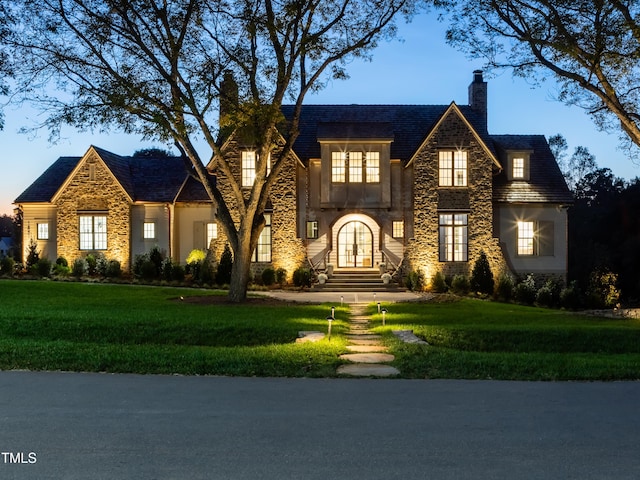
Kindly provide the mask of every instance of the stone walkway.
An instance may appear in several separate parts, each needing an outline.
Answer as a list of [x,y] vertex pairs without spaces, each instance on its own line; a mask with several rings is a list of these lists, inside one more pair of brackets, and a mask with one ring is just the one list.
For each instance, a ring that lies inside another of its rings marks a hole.
[[349,330],[346,336],[349,343],[347,348],[351,353],[340,355],[341,359],[347,360],[352,363],[339,366],[337,373],[341,375],[364,377],[387,377],[399,375],[399,370],[387,364],[393,361],[395,357],[388,353],[388,348],[382,345],[382,337],[371,332],[369,328],[369,318],[365,313],[367,304],[356,303],[350,305]]

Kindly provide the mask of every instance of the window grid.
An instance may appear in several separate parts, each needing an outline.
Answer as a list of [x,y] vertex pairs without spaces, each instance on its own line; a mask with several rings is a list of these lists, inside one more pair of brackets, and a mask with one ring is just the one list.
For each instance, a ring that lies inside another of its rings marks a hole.
[[37,226],[37,236],[38,240],[48,240],[49,238],[49,224],[47,223],[38,223]]
[[518,255],[534,255],[534,222],[530,221],[517,221],[517,251]]
[[439,186],[444,187],[453,186],[460,187],[467,186],[468,182],[467,175],[467,152],[465,151],[455,150],[457,151],[439,151]]
[[366,183],[380,183],[380,167],[379,152],[368,152],[366,156]]
[[155,231],[155,223],[153,222],[145,222],[143,225],[143,238],[146,239],[154,239],[156,238]]
[[314,239],[318,238],[318,221],[313,220],[315,221],[307,221],[307,238]]
[[393,221],[392,226],[392,234],[393,238],[403,238],[404,236],[404,222],[402,221]]
[[513,178],[519,179],[524,178],[524,158],[518,157],[514,158],[513,159],[513,168],[512,175],[513,173]]
[[345,183],[346,179],[346,152],[332,152],[332,183]]
[[363,171],[363,165],[362,152],[349,152],[349,183],[362,183]]
[[80,246],[80,250],[107,250],[107,216],[98,216],[84,215],[79,217],[80,230],[79,234]]
[[463,261],[468,261],[468,214],[442,214],[439,216],[440,232],[440,261],[450,262]]
[[255,180],[256,172],[256,155],[254,151],[243,151],[242,154],[241,164],[242,176],[241,181],[242,187],[249,187],[253,186]]
[[260,235],[256,249],[254,253],[254,260],[258,262],[271,262],[272,245],[271,224],[271,214],[264,214],[265,221],[265,225]]
[[206,249],[210,248],[211,242],[216,239],[217,239],[218,235],[217,227],[217,223],[207,223],[206,226]]

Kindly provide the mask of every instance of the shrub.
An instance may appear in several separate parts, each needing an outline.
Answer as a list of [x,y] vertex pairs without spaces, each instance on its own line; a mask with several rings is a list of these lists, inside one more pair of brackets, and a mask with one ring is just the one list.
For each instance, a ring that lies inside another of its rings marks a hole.
[[420,271],[414,271],[416,270],[409,272],[405,280],[405,285],[409,290],[414,291],[424,291],[424,274]]
[[140,265],[140,269],[139,276],[146,281],[150,281],[158,278],[158,274],[156,264],[152,261],[150,259],[146,258],[142,264]]
[[117,260],[111,260],[107,262],[107,267],[105,272],[105,276],[109,278],[119,278],[122,274],[121,265],[119,261]]
[[148,256],[150,261],[154,264],[155,269],[155,273],[154,278],[159,278],[161,274],[163,261],[164,259],[164,255],[161,251],[158,246],[154,246],[149,252]]
[[206,251],[198,249],[193,249],[189,254],[186,259],[186,264],[189,265],[195,263],[201,262],[205,259],[206,255]]
[[56,260],[56,265],[65,266],[63,267],[68,267],[68,262],[65,257],[61,256],[59,256]]
[[448,289],[448,288],[444,274],[439,271],[432,276],[431,283],[431,290],[437,293],[445,293]]
[[178,264],[173,264],[172,267],[172,279],[176,281],[180,282],[184,281],[185,277],[185,269],[182,265]]
[[620,291],[617,287],[617,274],[614,273],[607,269],[599,270],[591,272],[588,290],[588,298],[589,306],[593,308],[610,308],[616,306],[620,299]]
[[269,286],[273,285],[276,281],[276,273],[274,269],[270,267],[268,267],[263,270],[261,275],[262,283],[267,286]]
[[470,290],[470,283],[468,278],[464,275],[455,275],[452,280],[451,284],[451,288],[453,292],[459,295],[466,295]]
[[133,270],[133,274],[137,277],[142,277],[143,264],[150,260],[149,259],[147,254],[139,254],[134,257]]
[[553,308],[558,306],[560,301],[560,294],[562,287],[560,282],[549,279],[545,283],[538,291],[536,295],[536,303],[542,306]]
[[280,285],[284,285],[286,283],[287,279],[287,273],[286,269],[282,268],[278,268],[275,272],[275,278],[276,282]]
[[14,259],[8,256],[1,258],[0,265],[0,274],[3,275],[7,275],[12,276],[14,272],[15,264],[15,263]]
[[64,277],[68,276],[70,275],[72,270],[71,269],[68,265],[61,264],[56,262],[56,263],[53,267],[53,274],[57,276]]
[[303,267],[298,267],[293,273],[293,284],[297,287],[303,288],[304,287],[311,287],[311,272],[309,268]]
[[233,258],[231,250],[228,244],[226,244],[222,253],[218,267],[215,277],[216,282],[220,285],[229,284],[231,279],[231,275],[233,264]]
[[577,282],[574,280],[565,288],[561,290],[560,297],[560,305],[564,308],[576,310],[582,307],[583,303],[582,293],[579,287]]
[[537,291],[535,283],[535,279],[533,275],[529,274],[526,279],[519,283],[515,288],[515,298],[517,302],[522,304],[529,305],[533,305],[536,299]]
[[481,251],[479,256],[474,265],[471,276],[470,283],[470,287],[473,291],[489,295],[492,295],[494,291],[494,278],[488,260],[484,251]]
[[74,261],[72,268],[72,273],[74,277],[79,278],[87,274],[87,264],[85,260],[86,259],[80,258]]
[[96,256],[92,254],[88,254],[86,258],[87,270],[89,275],[92,276],[96,274],[97,272],[97,264],[98,264]]
[[40,258],[38,249],[37,248],[37,244],[33,238],[29,242],[28,248],[28,252],[26,262],[26,267],[27,271],[31,271],[32,267],[36,265]]
[[161,269],[161,273],[162,279],[166,280],[167,281],[171,281],[173,278],[173,268],[174,266],[172,260],[169,258],[165,258],[162,263]]
[[95,255],[96,261],[96,273],[103,277],[107,277],[107,271],[109,262],[105,256],[101,253],[99,253]]
[[494,296],[498,301],[507,302],[511,301],[513,296],[514,284],[513,278],[507,273],[501,273],[498,278],[498,281],[495,290]]
[[51,275],[52,263],[46,258],[40,258],[35,265],[31,266],[30,273],[43,277],[48,277]]

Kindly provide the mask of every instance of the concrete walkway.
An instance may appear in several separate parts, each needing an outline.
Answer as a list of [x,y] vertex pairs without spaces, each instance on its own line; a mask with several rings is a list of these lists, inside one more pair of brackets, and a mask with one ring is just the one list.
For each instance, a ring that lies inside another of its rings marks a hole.
[[337,305],[344,304],[354,304],[378,302],[390,303],[423,301],[429,295],[411,292],[318,292],[305,290],[301,291],[281,290],[274,290],[265,292],[254,292],[258,295],[263,295],[282,300],[305,303],[332,303]]
[[382,337],[371,332],[369,328],[369,317],[365,314],[367,305],[362,303],[350,304],[349,330],[346,336],[350,353],[341,355],[340,358],[352,363],[339,366],[337,373],[341,375],[364,377],[386,377],[397,376],[400,372],[395,368],[389,365],[395,358],[382,343]]

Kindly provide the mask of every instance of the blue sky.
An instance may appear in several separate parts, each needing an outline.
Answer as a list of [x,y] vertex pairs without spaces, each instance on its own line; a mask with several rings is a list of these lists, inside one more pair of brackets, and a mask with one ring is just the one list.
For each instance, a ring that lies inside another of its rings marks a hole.
[[[354,61],[347,67],[351,79],[331,82],[323,91],[306,98],[306,103],[348,104],[448,104],[452,101],[462,105],[468,103],[467,90],[474,70],[482,67],[482,61],[470,61],[462,54],[447,45],[444,40],[445,25],[438,23],[434,15],[417,17],[411,24],[400,26],[399,33],[402,40],[383,43],[374,51],[372,62]],[[589,117],[579,108],[566,106],[554,100],[554,84],[550,81],[534,89],[524,79],[514,79],[509,71],[496,76],[485,74],[488,85],[488,125],[491,134],[542,134],[548,137],[560,133],[567,139],[570,153],[577,146],[585,146],[594,154],[599,166],[611,168],[615,175],[628,179],[640,176],[640,167],[632,163],[618,147],[617,131],[609,134],[597,131]],[[138,149],[153,146],[165,147],[157,143],[142,143],[139,138],[116,133],[105,134],[79,133],[70,128],[64,128],[61,140],[56,144],[48,143],[48,132],[41,131],[35,135],[17,133],[21,127],[33,125],[38,119],[37,114],[23,107],[18,109],[5,107],[5,128],[0,134],[0,214],[12,213],[14,199],[60,156],[82,156],[92,144],[121,155],[129,155]]]

